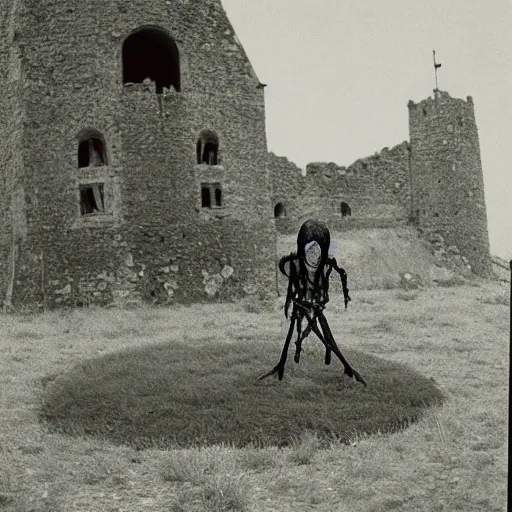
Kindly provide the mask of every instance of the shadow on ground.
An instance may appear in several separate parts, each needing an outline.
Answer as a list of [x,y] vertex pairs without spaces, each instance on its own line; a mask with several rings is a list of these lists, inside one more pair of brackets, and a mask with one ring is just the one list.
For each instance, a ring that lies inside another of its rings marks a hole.
[[325,366],[319,345],[305,345],[300,364],[296,365],[290,356],[283,381],[271,378],[257,382],[257,377],[275,364],[280,354],[282,340],[264,341],[256,338],[235,343],[221,343],[208,340],[200,344],[161,344],[116,353],[86,361],[65,374],[46,378],[41,417],[50,430],[72,435],[93,436],[140,449],[227,443],[238,447],[250,445],[263,446],[274,445],[285,446],[305,431],[316,432],[320,437],[337,438],[346,443],[362,434],[394,432],[417,420],[426,407],[443,402],[443,396],[432,379],[419,374],[409,367],[354,350],[344,352],[354,368],[363,375],[368,384],[367,388],[343,375],[342,365],[334,357],[331,366]]

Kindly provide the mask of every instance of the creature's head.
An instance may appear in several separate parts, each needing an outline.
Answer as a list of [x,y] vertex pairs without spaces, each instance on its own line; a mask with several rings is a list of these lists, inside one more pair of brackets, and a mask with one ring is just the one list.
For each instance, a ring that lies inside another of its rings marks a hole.
[[[302,259],[306,259],[306,246],[309,246],[311,252],[313,247],[317,247],[314,251],[320,251],[320,262],[324,262],[327,260],[330,243],[330,233],[328,227],[322,222],[314,220],[309,220],[304,222],[299,231],[297,239],[297,255]],[[316,242],[316,245],[308,245],[312,242]]]
[[311,241],[305,245],[305,260],[308,265],[312,267],[317,267],[321,260],[321,250],[320,246],[317,241]]

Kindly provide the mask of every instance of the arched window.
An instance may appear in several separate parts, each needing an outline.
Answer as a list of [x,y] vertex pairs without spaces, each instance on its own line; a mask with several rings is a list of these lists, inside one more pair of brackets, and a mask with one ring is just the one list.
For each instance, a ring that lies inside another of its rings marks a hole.
[[286,211],[284,206],[283,203],[280,202],[276,204],[274,208],[274,217],[277,218],[285,217],[286,215]]
[[206,130],[201,133],[196,146],[197,164],[218,165],[218,160],[219,142],[218,137],[215,132]]
[[346,203],[345,202],[341,202],[340,208],[342,216],[343,217],[347,216],[351,216],[351,210],[350,206]]
[[156,93],[163,93],[163,87],[174,87],[176,91],[180,91],[181,85],[179,51],[175,42],[163,29],[155,28],[144,28],[127,37],[123,44],[122,51],[123,73],[123,83],[141,83],[148,78],[156,83]]
[[89,167],[97,167],[105,165],[108,165],[105,141],[102,135],[95,131],[87,130],[78,137],[78,168]]

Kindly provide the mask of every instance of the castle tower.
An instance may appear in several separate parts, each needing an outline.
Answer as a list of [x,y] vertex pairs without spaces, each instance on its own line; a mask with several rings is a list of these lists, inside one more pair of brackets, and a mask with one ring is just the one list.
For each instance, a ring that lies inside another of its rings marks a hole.
[[473,271],[481,276],[489,275],[491,268],[483,178],[478,135],[472,98],[468,96],[467,101],[451,98],[447,92],[436,91],[434,98],[429,98],[418,103],[409,102],[409,123],[410,131],[412,204],[413,216],[420,227],[442,235],[447,246],[459,251],[469,262]]
[[24,0],[0,0],[0,109],[4,120],[0,129],[0,300],[14,304],[76,305],[86,303],[112,303],[127,297],[157,302],[206,300],[256,293],[271,289],[275,256],[274,231],[267,170],[264,100],[262,88],[231,26],[219,0],[87,0],[54,0],[50,2],[31,2]]

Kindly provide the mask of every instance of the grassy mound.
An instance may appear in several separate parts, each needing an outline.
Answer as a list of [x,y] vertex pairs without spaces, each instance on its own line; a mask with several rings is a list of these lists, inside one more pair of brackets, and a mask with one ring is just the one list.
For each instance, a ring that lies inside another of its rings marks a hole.
[[294,364],[292,344],[283,381],[271,378],[257,382],[258,376],[274,366],[280,354],[282,340],[267,342],[249,338],[243,342],[199,344],[163,344],[125,351],[90,360],[48,383],[40,415],[52,430],[74,435],[90,435],[105,438],[117,444],[126,444],[140,449],[226,443],[237,446],[254,445],[286,445],[305,431],[313,431],[322,436],[335,436],[346,442],[357,434],[396,431],[417,419],[425,406],[441,402],[443,397],[432,381],[420,375],[408,367],[356,351],[342,350],[354,368],[360,372],[368,383],[368,389],[343,375],[342,364],[333,357],[330,367],[323,364],[323,352],[320,342],[313,338],[304,342],[300,365]]

